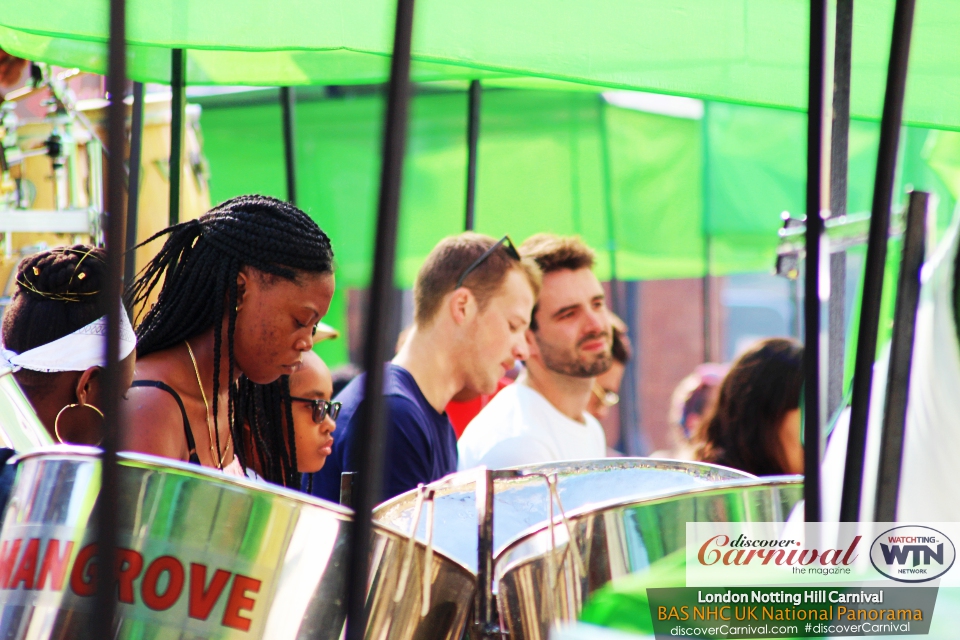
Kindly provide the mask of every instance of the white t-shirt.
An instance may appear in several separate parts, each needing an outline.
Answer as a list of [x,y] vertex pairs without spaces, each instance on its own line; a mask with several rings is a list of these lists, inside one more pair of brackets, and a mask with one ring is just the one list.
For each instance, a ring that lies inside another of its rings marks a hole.
[[514,383],[501,390],[468,425],[458,442],[459,457],[458,470],[465,470],[481,465],[494,469],[527,464],[580,459],[593,459],[606,457],[605,433],[596,418],[584,412],[585,423],[575,421],[563,414],[538,392],[524,384]]

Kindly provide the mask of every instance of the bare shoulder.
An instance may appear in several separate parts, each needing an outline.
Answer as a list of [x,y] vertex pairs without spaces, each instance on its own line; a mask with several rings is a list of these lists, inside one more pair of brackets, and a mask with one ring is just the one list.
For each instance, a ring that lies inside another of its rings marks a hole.
[[121,445],[124,450],[141,452],[175,459],[188,460],[187,446],[184,434],[184,418],[179,404],[172,394],[162,389],[151,386],[137,386],[129,389],[126,393],[122,408],[124,416],[124,427],[121,439]]

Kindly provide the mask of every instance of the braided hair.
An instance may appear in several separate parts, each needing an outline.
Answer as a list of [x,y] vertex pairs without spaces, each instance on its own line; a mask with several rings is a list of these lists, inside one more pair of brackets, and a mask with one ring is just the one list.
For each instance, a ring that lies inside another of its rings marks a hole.
[[[107,313],[107,304],[101,292],[106,284],[106,255],[103,249],[78,244],[68,247],[61,247],[27,256],[19,264],[16,277],[17,288],[3,316],[2,329],[4,347],[21,353],[64,337],[100,318]],[[22,369],[14,373],[16,379],[34,398],[49,390],[49,378],[54,374]]]
[[[268,196],[244,195],[225,201],[199,218],[172,226],[147,239],[140,247],[162,236],[167,237],[160,251],[143,269],[127,294],[128,301],[136,308],[141,308],[162,281],[157,300],[137,327],[138,357],[170,348],[213,327],[214,333],[213,360],[213,398],[219,396],[221,351],[223,346],[222,320],[227,313],[228,380],[232,380],[236,368],[234,346],[238,299],[237,276],[243,267],[251,267],[265,274],[296,282],[300,273],[324,274],[333,272],[333,252],[329,238],[312,219],[294,205]],[[231,385],[228,402],[228,420],[233,430],[239,385]],[[218,402],[213,402],[213,422],[218,425]],[[221,449],[218,429],[214,429],[218,457]]]
[[235,445],[235,452],[244,468],[250,467],[255,455],[260,474],[267,481],[289,487],[299,489],[301,477],[298,471],[294,425],[289,387],[289,376],[285,375],[273,383],[265,385],[255,384],[242,375],[238,382],[238,402],[232,426],[232,433]]

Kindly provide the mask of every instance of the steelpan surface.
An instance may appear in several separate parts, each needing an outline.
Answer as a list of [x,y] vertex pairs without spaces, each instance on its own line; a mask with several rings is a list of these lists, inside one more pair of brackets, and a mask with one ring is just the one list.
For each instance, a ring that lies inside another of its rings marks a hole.
[[[701,488],[718,482],[754,477],[739,471],[711,464],[643,458],[609,458],[602,459],[517,466],[526,476],[496,481],[494,509],[494,556],[527,531],[549,521],[549,491],[543,478],[532,474],[557,474],[559,494],[564,510],[569,512],[586,507],[628,497],[633,500],[679,490]],[[431,484],[436,490],[432,547],[476,574],[477,564],[477,536],[478,520],[474,485],[475,471],[465,471]],[[374,510],[375,521],[410,533],[418,491],[412,490],[383,503]],[[426,518],[422,517],[417,528],[417,540],[426,541]]]
[[0,372],[0,447],[5,447],[23,453],[54,445],[52,438],[38,418],[32,406],[21,390],[9,368],[2,368]]
[[[803,497],[802,476],[734,480],[637,500],[613,500],[602,506],[567,510],[566,517],[572,530],[581,565],[574,554],[567,551],[569,536],[563,522],[558,517],[551,532],[546,524],[516,540],[500,554],[495,565],[501,624],[512,640],[547,640],[554,625],[575,622],[587,598],[595,591],[613,579],[648,569],[655,562],[686,547],[686,522],[732,521],[785,523],[793,508]],[[766,532],[776,537],[780,532]]]
[[[290,490],[227,476],[195,466],[145,455],[120,453],[118,600],[115,638],[339,638],[344,619],[343,582],[352,511]],[[0,533],[0,639],[85,639],[93,605],[97,567],[93,558],[91,525],[99,493],[100,465],[97,449],[83,447],[59,447],[20,456],[16,477]]]

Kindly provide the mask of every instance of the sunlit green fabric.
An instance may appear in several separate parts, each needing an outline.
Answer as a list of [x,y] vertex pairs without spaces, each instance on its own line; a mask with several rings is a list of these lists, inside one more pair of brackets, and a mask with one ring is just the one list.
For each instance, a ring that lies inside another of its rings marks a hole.
[[[715,100],[805,110],[808,45],[808,3],[804,0],[485,0],[419,0],[416,4],[413,77],[417,80],[475,77],[489,74],[540,78],[692,96]],[[385,81],[388,71],[394,4],[391,0],[275,0],[128,0],[131,75],[139,80],[167,81],[170,47],[190,49],[189,82],[216,84],[349,84]],[[104,70],[103,44],[107,33],[107,0],[0,0],[0,46],[14,53],[96,71]],[[956,0],[925,0],[917,5],[905,119],[919,125],[960,129],[960,4]],[[855,7],[851,109],[854,116],[877,119],[881,112],[894,0],[859,0]]]
[[[483,92],[476,219],[476,230],[498,237],[508,232],[518,242],[538,231],[581,234],[598,252],[598,273],[603,280],[611,276],[610,249],[614,250],[617,277],[624,280],[698,277],[704,274],[708,239],[712,274],[770,271],[774,263],[781,211],[804,213],[804,114],[720,103],[708,103],[704,120],[683,119],[611,107],[595,94],[584,92],[491,90]],[[298,201],[332,237],[336,254],[338,290],[367,285],[372,265],[383,101],[379,96],[302,100],[297,107]],[[440,238],[461,231],[464,223],[467,100],[464,92],[422,93],[414,97],[403,187],[396,284],[409,288],[423,259]],[[208,100],[201,119],[215,202],[248,191],[285,196],[280,107],[275,103],[246,106],[217,106]],[[906,128],[896,201],[908,186],[935,191],[940,196],[938,227],[946,223],[960,185],[960,133]],[[849,211],[869,211],[872,200],[878,124],[854,121],[850,137]],[[346,318],[329,317],[330,323],[343,330]],[[331,314],[347,312],[337,298]],[[323,348],[347,348],[341,340]]]

